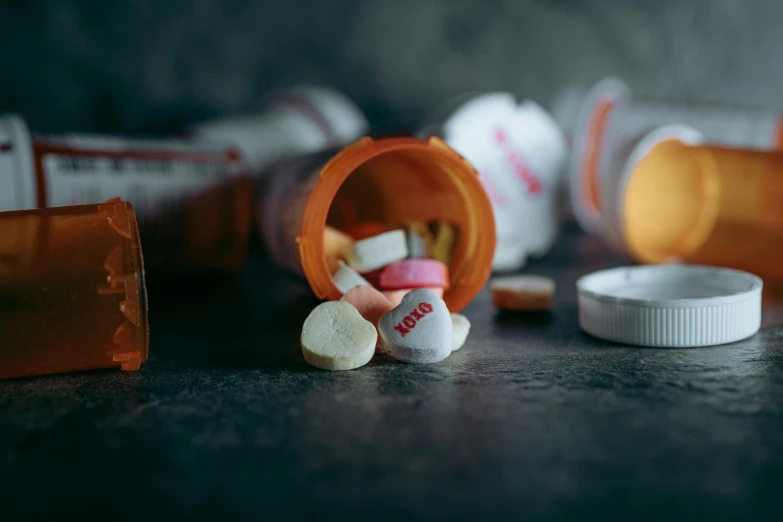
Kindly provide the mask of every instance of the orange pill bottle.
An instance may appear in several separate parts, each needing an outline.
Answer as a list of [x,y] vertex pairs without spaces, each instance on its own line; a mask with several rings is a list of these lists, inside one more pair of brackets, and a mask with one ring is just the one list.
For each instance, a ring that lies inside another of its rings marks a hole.
[[628,156],[619,185],[609,193],[605,192],[605,201],[611,202],[607,214],[606,228],[610,240],[642,262],[651,263],[675,261],[731,267],[749,271],[773,282],[783,282],[783,152],[733,148],[706,143],[703,135],[694,128],[680,125],[659,127],[641,139]]
[[73,206],[0,213],[0,331],[2,335],[0,346],[0,378],[113,367],[136,371],[146,360],[148,353],[147,301],[141,248],[134,210],[130,204],[117,200],[102,204]]
[[259,190],[258,215],[259,230],[269,253],[283,267],[303,275],[318,298],[336,300],[342,295],[334,284],[324,255],[323,232],[326,225],[341,228],[368,221],[382,222],[396,228],[406,221],[449,222],[457,228],[457,238],[449,268],[450,284],[443,297],[451,311],[458,311],[465,307],[483,287],[490,275],[495,247],[495,229],[492,206],[474,168],[440,139],[392,138],[376,140],[363,138],[339,151],[326,151],[287,162],[266,177]]
[[767,150],[783,150],[783,114],[776,110],[748,107],[735,107],[723,105],[704,105],[649,99],[633,95],[628,85],[616,78],[606,78],[584,93],[574,87],[562,92],[555,101],[554,111],[558,119],[572,138],[572,158],[568,179],[573,210],[578,221],[585,231],[601,234],[602,216],[610,202],[603,198],[604,185],[616,185],[628,153],[637,141],[655,128],[666,125],[683,124],[692,127],[702,134],[705,142],[728,147]]

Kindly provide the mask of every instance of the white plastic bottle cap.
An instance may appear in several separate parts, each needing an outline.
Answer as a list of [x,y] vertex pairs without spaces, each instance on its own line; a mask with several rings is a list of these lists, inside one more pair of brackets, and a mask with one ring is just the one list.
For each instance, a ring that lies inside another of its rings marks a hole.
[[600,271],[581,277],[577,282],[580,327],[593,336],[616,342],[655,347],[691,347],[724,344],[747,338],[757,332],[760,326],[762,279],[746,272],[728,269],[681,265],[649,265],[647,266],[624,267]]

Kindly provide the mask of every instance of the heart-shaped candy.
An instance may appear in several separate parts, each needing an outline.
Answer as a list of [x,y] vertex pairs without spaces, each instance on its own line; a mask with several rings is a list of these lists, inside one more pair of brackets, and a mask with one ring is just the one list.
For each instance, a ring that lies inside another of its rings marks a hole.
[[444,360],[452,351],[452,321],[446,303],[429,289],[417,289],[406,294],[399,306],[383,315],[379,323],[379,331],[385,352],[399,360],[412,363],[432,363]]
[[465,344],[471,325],[470,321],[463,315],[452,313],[451,317],[453,325],[453,338],[452,351],[458,350]]
[[363,318],[354,306],[346,302],[333,301],[323,303],[314,309],[304,322],[301,337],[301,344],[304,358],[311,365],[328,370],[348,370],[360,367],[369,362],[375,351],[377,333],[374,325]]

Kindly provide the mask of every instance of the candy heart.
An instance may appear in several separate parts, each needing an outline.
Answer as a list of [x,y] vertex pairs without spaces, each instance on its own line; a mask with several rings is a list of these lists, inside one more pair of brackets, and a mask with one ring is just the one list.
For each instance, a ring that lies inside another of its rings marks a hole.
[[408,254],[406,236],[404,230],[394,230],[355,242],[347,252],[346,261],[356,270],[361,273],[370,272],[389,264],[406,258]]
[[470,321],[463,315],[452,313],[451,318],[453,326],[453,334],[452,351],[458,350],[463,346],[466,341],[471,325]]
[[449,284],[448,269],[446,265],[439,261],[430,259],[410,259],[389,264],[381,271],[378,283],[379,288],[384,291],[434,287],[448,288]]
[[[370,286],[356,286],[348,291],[340,300],[353,305],[359,312],[364,319],[370,322],[377,327],[380,319],[383,315],[395,307],[381,292]],[[380,346],[380,339],[377,340],[376,351]]]
[[363,318],[354,306],[346,302],[333,301],[323,303],[314,309],[304,322],[301,337],[302,352],[306,361],[313,366],[328,370],[348,370],[360,367],[369,362],[374,353],[377,340],[377,333],[374,325]]
[[399,306],[383,315],[379,323],[379,329],[384,351],[396,359],[412,363],[434,363],[444,359],[452,352],[452,322],[446,303],[429,289],[417,289],[406,294]]
[[[398,306],[401,302],[405,295],[414,290],[410,288],[405,289],[390,291],[382,291],[383,295],[391,302],[394,307]],[[440,287],[429,287],[428,289],[432,291],[440,298],[442,298],[444,293],[444,289]]]
[[335,285],[341,293],[345,294],[353,288],[357,286],[368,286],[371,284],[354,270],[342,261],[338,259],[338,270],[333,274],[332,279]]

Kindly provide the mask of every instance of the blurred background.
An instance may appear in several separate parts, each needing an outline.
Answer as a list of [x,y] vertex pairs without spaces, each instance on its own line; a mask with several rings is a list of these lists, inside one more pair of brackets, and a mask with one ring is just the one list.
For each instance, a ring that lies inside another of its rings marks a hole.
[[376,132],[411,131],[427,113],[451,96],[474,90],[506,90],[548,106],[554,91],[573,82],[589,84],[611,74],[625,79],[635,93],[682,100],[780,107],[783,73],[778,66],[783,37],[778,21],[783,19],[783,3],[776,0],[499,0],[457,1],[387,0],[296,1],[209,0],[179,1],[131,0],[122,2],[33,0],[0,2],[0,112],[20,112],[36,132],[87,131],[170,134],[200,120],[259,108],[260,98],[273,89],[304,82],[330,85],[347,94],[366,112]]

